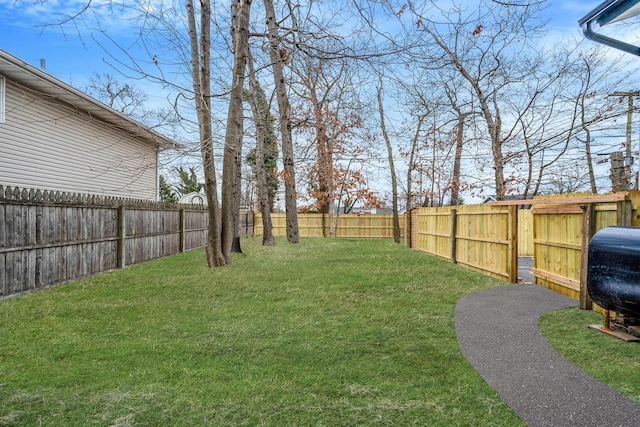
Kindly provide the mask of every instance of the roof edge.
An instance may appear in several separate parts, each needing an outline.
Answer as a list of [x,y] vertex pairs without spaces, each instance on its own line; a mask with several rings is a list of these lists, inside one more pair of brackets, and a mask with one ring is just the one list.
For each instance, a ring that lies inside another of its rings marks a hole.
[[63,101],[75,104],[80,100],[84,110],[93,115],[116,126],[122,130],[149,141],[160,150],[163,150],[180,147],[175,141],[139,122],[60,80],[50,74],[35,67],[1,49],[0,50],[0,73],[22,84],[30,86],[24,77],[24,72],[42,82],[36,89]]

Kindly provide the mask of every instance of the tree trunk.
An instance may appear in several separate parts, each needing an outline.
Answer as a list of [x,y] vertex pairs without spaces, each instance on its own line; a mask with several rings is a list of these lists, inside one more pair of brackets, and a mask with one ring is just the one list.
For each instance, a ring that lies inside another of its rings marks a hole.
[[201,33],[198,39],[195,19],[196,15],[192,0],[187,0],[186,5],[189,28],[189,33],[191,49],[191,68],[196,110],[199,128],[200,146],[203,164],[209,219],[206,251],[207,263],[210,268],[226,264],[226,260],[222,254],[220,236],[220,217],[218,201],[216,173],[213,152],[213,142],[211,122],[210,93],[210,1],[201,1],[200,19]]
[[401,232],[399,223],[398,200],[397,182],[393,158],[393,152],[391,142],[387,133],[384,118],[384,114],[382,98],[382,84],[380,83],[377,94],[378,103],[380,115],[382,133],[386,144],[388,155],[390,172],[391,174],[392,196],[394,235],[394,243],[401,243]]
[[405,207],[406,216],[405,221],[406,238],[405,243],[408,247],[412,247],[412,242],[411,238],[412,232],[412,223],[411,219],[412,207],[412,187],[413,183],[412,178],[412,173],[415,166],[415,160],[418,142],[423,122],[426,116],[423,115],[418,117],[418,122],[415,134],[411,144],[410,154],[407,175],[407,181],[406,185],[407,189]]
[[456,207],[459,203],[460,180],[461,170],[461,162],[463,146],[463,136],[465,119],[468,113],[464,113],[458,112],[458,121],[456,131],[456,145],[453,169],[453,172],[451,188],[451,205]]
[[458,57],[442,40],[436,33],[425,27],[423,27],[428,34],[430,34],[435,42],[443,51],[450,58],[451,62],[461,75],[465,79],[469,82],[479,102],[482,114],[486,122],[491,142],[491,149],[493,157],[496,194],[496,200],[504,200],[505,196],[504,165],[504,158],[502,150],[501,131],[501,118],[499,109],[497,103],[495,91],[493,94],[493,105],[496,112],[492,112],[490,108],[490,95],[485,94],[478,79],[471,75],[469,71],[460,61]]
[[231,262],[230,256],[238,229],[239,213],[239,205],[241,186],[239,180],[240,175],[239,166],[241,161],[243,132],[243,91],[248,49],[249,23],[251,0],[235,0],[237,25],[232,25],[232,38],[234,42],[234,61],[232,83],[230,95],[224,151],[223,168],[222,199],[222,232],[221,241],[222,253],[227,263]]
[[313,105],[315,124],[317,159],[316,165],[317,171],[317,183],[318,187],[317,192],[318,208],[319,212],[323,214],[323,223],[327,221],[329,222],[323,225],[323,237],[335,237],[333,225],[334,220],[333,211],[333,172],[332,151],[330,145],[330,138],[327,134],[327,127],[323,113],[323,103],[320,102],[317,95],[315,84],[311,83],[307,87],[309,91],[309,96],[310,100]]
[[269,111],[268,103],[259,89],[259,84],[255,76],[253,65],[253,61],[250,51],[248,58],[249,84],[250,93],[249,99],[255,123],[256,131],[256,175],[258,191],[258,203],[261,214],[263,227],[262,246],[271,246],[275,245],[275,239],[273,235],[273,229],[270,208],[266,174],[264,154],[264,148],[265,136]]
[[591,190],[592,194],[597,194],[597,188],[594,171],[590,140],[591,136],[590,135],[590,130],[585,126],[583,126],[586,135],[585,146],[586,158],[588,169],[590,185]]
[[585,100],[587,96],[586,92],[589,92],[591,80],[591,66],[589,61],[584,56],[582,59],[586,69],[585,77],[586,81],[584,85],[584,90],[580,97],[579,101],[581,125],[586,134],[585,147],[587,164],[589,175],[590,185],[592,194],[597,194],[597,189],[593,165],[590,141],[591,142],[590,130],[587,125]]
[[483,114],[487,123],[489,132],[491,139],[491,148],[493,156],[495,177],[496,195],[496,200],[501,201],[505,199],[506,192],[504,176],[504,158],[502,149],[501,132],[501,118],[497,103],[494,96],[494,104],[495,112],[493,116],[489,107],[488,101],[476,83],[476,92],[480,101]]
[[264,0],[270,46],[270,57],[272,62],[274,81],[278,102],[280,121],[282,152],[284,168],[286,223],[287,240],[291,243],[299,243],[299,234],[297,212],[297,198],[295,182],[294,156],[290,118],[290,107],[283,70],[284,64],[279,50],[280,38],[272,0]]

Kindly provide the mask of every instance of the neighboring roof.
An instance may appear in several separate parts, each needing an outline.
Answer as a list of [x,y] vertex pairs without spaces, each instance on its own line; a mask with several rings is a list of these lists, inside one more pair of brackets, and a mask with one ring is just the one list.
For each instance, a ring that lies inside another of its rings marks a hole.
[[[508,204],[514,204],[526,206],[530,205],[532,199],[525,199],[523,195],[505,195],[503,202],[512,202]],[[485,198],[482,203],[484,204],[491,203],[493,204],[497,202],[497,197],[494,195],[490,195]],[[514,203],[519,201],[523,203]]]
[[0,74],[27,87],[46,94],[71,105],[80,110],[86,112],[91,116],[115,126],[135,136],[146,140],[160,149],[174,148],[178,145],[174,141],[91,97],[77,89],[70,86],[47,73],[27,63],[0,49]]

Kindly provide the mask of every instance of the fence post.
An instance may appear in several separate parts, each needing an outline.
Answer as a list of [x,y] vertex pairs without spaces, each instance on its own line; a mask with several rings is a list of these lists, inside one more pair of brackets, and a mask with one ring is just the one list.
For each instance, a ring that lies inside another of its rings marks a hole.
[[517,283],[518,271],[518,242],[517,238],[518,234],[518,205],[510,205],[508,208],[508,238],[509,242],[508,255],[509,283]]
[[[331,228],[332,224],[329,224],[328,213],[324,212],[322,212],[322,237],[325,238],[331,237]],[[332,220],[336,221],[335,215]],[[337,233],[336,231],[336,236],[334,237],[337,237]],[[336,230],[337,232],[337,227]]]
[[630,226],[632,223],[632,205],[630,200],[617,201],[617,217],[616,226]]
[[411,248],[411,216],[411,209],[410,209],[405,212],[405,225],[404,229],[405,237],[405,246],[409,248]]
[[184,208],[180,208],[179,223],[180,221],[179,238],[180,239],[179,246],[179,252],[182,253],[186,251],[186,208],[182,207]]
[[126,264],[126,208],[123,206],[118,206],[118,231],[117,254],[117,264],[118,268],[124,268]]
[[451,215],[450,222],[451,220],[450,229],[450,258],[452,263],[456,264],[457,262],[456,256],[457,242],[456,236],[457,230],[457,209],[453,208],[451,211]]
[[583,209],[582,234],[581,265],[580,274],[580,308],[583,310],[592,310],[593,306],[591,299],[588,293],[587,286],[588,254],[590,241],[594,233],[595,225],[595,204],[589,203],[580,207]]

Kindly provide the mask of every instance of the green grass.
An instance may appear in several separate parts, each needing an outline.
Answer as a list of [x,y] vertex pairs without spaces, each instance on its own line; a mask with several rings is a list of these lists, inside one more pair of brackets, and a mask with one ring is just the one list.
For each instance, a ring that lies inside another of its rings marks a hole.
[[203,250],[181,254],[0,302],[0,425],[86,426],[168,425],[175,426],[212,425],[332,426],[351,425],[515,426],[524,424],[464,360],[457,345],[454,327],[454,307],[460,296],[503,283],[387,241],[304,239],[295,246],[280,240],[275,248],[261,248],[259,238],[243,239],[244,254],[234,256],[232,265],[215,270],[206,269]]
[[595,312],[576,309],[569,309],[550,313],[541,317],[539,324],[541,332],[549,342],[559,353],[589,374],[614,388],[640,404],[640,344],[624,342],[594,330],[588,328],[588,325],[603,325],[603,316]]

